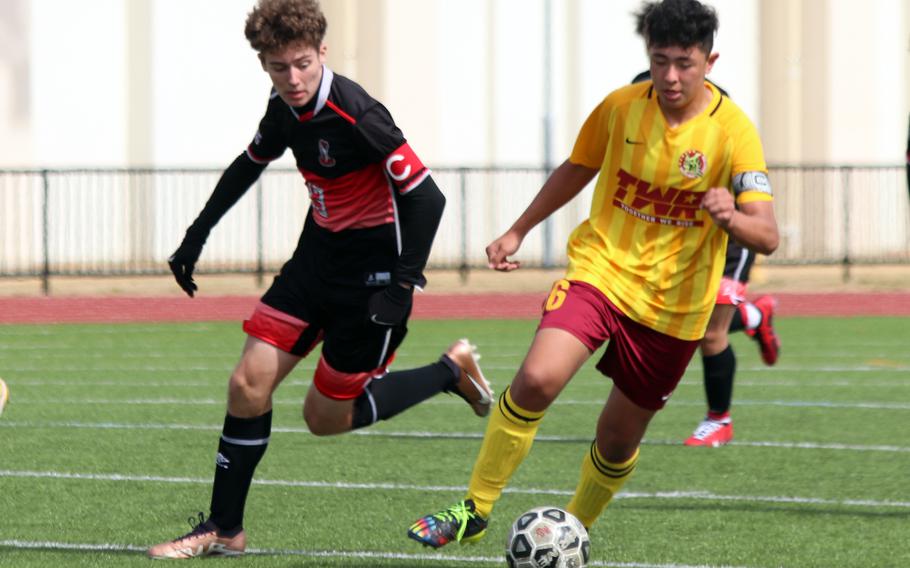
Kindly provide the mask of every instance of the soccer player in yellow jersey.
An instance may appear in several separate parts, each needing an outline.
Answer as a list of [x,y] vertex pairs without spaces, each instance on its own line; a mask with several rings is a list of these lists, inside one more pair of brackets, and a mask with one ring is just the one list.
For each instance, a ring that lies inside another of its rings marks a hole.
[[719,286],[729,236],[759,253],[771,254],[779,240],[761,142],[755,129],[741,110],[705,79],[719,56],[711,50],[718,23],[715,10],[695,0],[667,0],[645,3],[637,15],[637,30],[645,41],[652,80],[619,88],[607,96],[594,110],[583,125],[570,158],[558,167],[511,228],[486,248],[490,267],[506,272],[520,267],[513,256],[530,230],[578,194],[597,175],[590,216],[575,229],[568,242],[569,272],[552,287],[537,333],[516,376],[493,409],[465,498],[450,508],[418,519],[408,530],[409,537],[435,548],[452,541],[474,541],[484,535],[490,514],[510,477],[527,454],[546,410],[585,361],[604,343],[608,345],[596,368],[614,381],[598,421],[595,439],[582,460],[580,479],[567,509],[589,528],[636,468],[640,443],[651,419],[672,394],[704,334]]

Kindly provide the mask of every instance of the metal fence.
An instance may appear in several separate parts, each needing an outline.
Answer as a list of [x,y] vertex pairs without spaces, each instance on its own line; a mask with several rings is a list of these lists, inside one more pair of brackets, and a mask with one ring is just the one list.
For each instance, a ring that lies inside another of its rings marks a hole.
[[[221,174],[221,169],[69,169],[65,170],[0,170],[0,277],[38,276],[46,280],[55,275],[134,275],[167,273],[165,259],[177,247],[185,229],[198,213]],[[772,166],[770,175],[775,192],[775,208],[782,236],[780,248],[767,262],[779,264],[829,264],[910,263],[910,210],[903,167],[847,166]],[[447,196],[447,206],[430,259],[430,267],[468,269],[485,266],[484,246],[506,229],[536,194],[545,178],[545,170],[532,168],[434,169],[434,178]],[[272,273],[289,257],[297,241],[310,200],[300,175],[293,169],[270,169],[213,230],[199,266],[200,273]],[[566,262],[565,244],[572,229],[588,215],[591,187],[527,236],[520,255],[523,265],[533,267],[561,266]]]

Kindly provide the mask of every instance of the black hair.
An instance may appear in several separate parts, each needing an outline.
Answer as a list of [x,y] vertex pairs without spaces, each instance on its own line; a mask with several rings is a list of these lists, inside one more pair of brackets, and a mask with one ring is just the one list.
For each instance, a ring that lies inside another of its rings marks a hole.
[[710,54],[713,47],[713,40],[719,24],[716,12],[713,8],[696,0],[662,0],[658,1],[645,2],[639,12],[635,14],[637,22],[636,31],[645,39],[647,46],[663,47],[676,46],[687,48],[697,46],[706,54]]

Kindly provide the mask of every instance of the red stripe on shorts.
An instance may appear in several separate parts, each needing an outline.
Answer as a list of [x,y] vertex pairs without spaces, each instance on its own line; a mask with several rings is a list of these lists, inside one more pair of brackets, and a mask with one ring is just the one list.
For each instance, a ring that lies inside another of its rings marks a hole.
[[293,348],[309,325],[308,323],[260,302],[256,307],[251,317],[243,322],[243,330],[248,334],[274,346],[286,352],[291,353]]

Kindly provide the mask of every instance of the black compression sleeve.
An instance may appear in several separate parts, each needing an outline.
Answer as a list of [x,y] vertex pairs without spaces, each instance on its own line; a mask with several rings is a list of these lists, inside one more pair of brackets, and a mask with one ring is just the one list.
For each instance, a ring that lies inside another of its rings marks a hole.
[[258,178],[266,166],[252,161],[244,152],[232,162],[223,173],[211,195],[203,209],[187,231],[187,235],[204,243],[212,229],[226,212],[238,201]]
[[423,273],[442,214],[445,204],[445,198],[431,177],[427,176],[420,184],[403,196],[398,196],[397,203],[401,226],[402,250],[395,271],[395,280],[421,287],[425,286],[426,282]]

